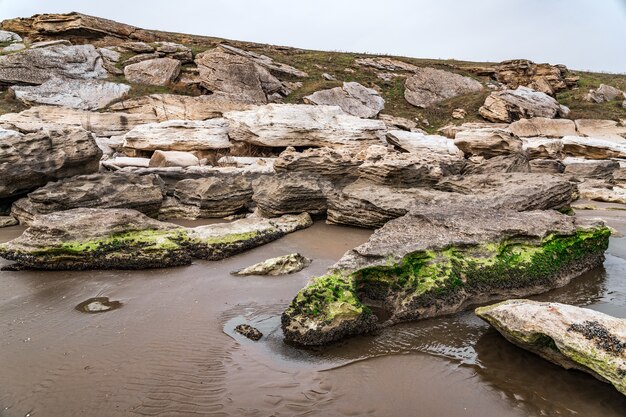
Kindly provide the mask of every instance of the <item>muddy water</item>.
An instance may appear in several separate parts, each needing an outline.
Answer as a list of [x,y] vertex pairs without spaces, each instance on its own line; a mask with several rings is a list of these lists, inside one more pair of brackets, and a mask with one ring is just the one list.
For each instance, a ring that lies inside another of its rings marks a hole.
[[[369,231],[316,223],[312,228],[295,233],[268,245],[221,262],[199,262],[187,267],[150,271],[27,272],[0,272],[0,416],[116,416],[135,415],[158,416],[470,416],[626,416],[626,399],[611,387],[579,372],[568,372],[511,345],[472,314],[467,313],[396,326],[373,336],[355,338],[324,349],[300,350],[284,345],[279,327],[279,314],[310,276],[321,273],[349,249],[367,240]],[[584,305],[619,317],[626,317],[626,238],[613,238],[604,267],[581,276],[567,287],[534,298]],[[229,272],[265,259],[295,251],[315,260],[308,269],[286,277],[232,277]],[[88,315],[74,308],[82,302],[100,296],[122,303],[119,309]],[[581,216],[606,217],[614,227],[626,235],[626,212],[601,210],[581,212]],[[255,325],[266,335],[260,342],[252,342],[233,332],[235,325],[246,322]],[[0,241],[11,239],[23,231],[17,228],[0,229]]]

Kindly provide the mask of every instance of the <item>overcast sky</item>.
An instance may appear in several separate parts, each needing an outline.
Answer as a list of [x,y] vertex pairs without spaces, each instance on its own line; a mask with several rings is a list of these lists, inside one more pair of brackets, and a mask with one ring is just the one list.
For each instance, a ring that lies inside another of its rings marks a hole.
[[516,58],[528,58],[538,62],[563,63],[574,69],[626,73],[626,0],[355,0],[59,0],[0,0],[0,19],[29,16],[38,13],[77,11],[107,18],[145,28],[205,35],[313,49],[379,53],[430,58],[451,58],[480,61],[497,61]]

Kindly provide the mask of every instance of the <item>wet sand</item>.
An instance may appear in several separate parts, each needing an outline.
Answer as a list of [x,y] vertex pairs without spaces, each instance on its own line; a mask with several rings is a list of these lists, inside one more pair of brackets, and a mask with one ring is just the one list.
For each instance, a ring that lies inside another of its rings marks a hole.
[[[148,271],[0,272],[0,417],[47,416],[366,416],[548,416],[624,417],[626,398],[610,386],[580,372],[566,371],[508,343],[470,312],[391,327],[376,335],[354,338],[326,348],[303,350],[284,345],[279,325],[280,313],[311,276],[321,274],[347,250],[367,240],[369,231],[317,223],[313,227],[233,258],[217,262],[197,262],[187,267]],[[605,266],[579,277],[566,287],[532,298],[584,305],[619,317],[626,317],[626,238],[612,238]],[[280,277],[232,277],[229,272],[265,259],[296,251],[314,260],[310,267],[296,274]],[[95,296],[122,302],[121,308],[96,314],[77,312],[75,306]],[[581,216],[606,217],[611,225],[626,235],[626,211],[580,211]],[[233,332],[235,325],[246,322],[256,326],[266,335],[255,343]],[[0,229],[0,242],[21,234],[21,227]]]

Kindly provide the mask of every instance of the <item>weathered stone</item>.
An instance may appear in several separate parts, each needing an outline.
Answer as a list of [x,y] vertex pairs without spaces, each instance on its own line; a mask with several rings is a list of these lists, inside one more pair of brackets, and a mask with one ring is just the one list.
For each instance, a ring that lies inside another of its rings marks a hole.
[[512,122],[524,118],[530,118],[541,117],[545,118],[566,117],[569,113],[569,109],[559,104],[555,99],[544,93],[535,91],[529,88],[524,87],[520,87],[515,90],[496,91],[490,94],[485,101],[484,105],[479,109],[479,114],[484,118],[493,122]]
[[471,130],[472,131],[482,129],[501,129],[508,130],[510,125],[507,123],[496,123],[474,122],[469,123],[464,123],[461,125],[456,125],[450,124],[438,129],[438,132],[450,139],[454,139],[456,135],[460,132]]
[[565,167],[564,173],[578,179],[601,179],[608,180],[612,179],[612,173],[619,169],[619,163],[611,160],[589,160],[582,158],[567,158],[563,160]]
[[503,129],[496,129],[487,128],[483,129],[469,130],[458,132],[453,143],[468,156],[482,156],[486,158],[514,153],[518,153],[522,151],[522,141],[507,130]]
[[345,112],[354,116],[365,118],[372,118],[377,116],[379,112],[383,110],[385,101],[375,89],[367,88],[356,82],[344,82],[342,87],[336,87],[331,89],[318,91],[310,95],[304,97],[304,102],[308,104],[325,105],[338,106]]
[[552,302],[540,302],[528,300],[510,300],[501,303],[476,309],[476,314],[493,326],[510,342],[566,369],[573,369],[588,373],[601,381],[609,383],[626,396],[626,320],[588,309]]
[[174,59],[187,63],[193,62],[193,53],[191,49],[184,45],[178,43],[161,41],[163,42],[155,42],[154,44],[156,47],[157,52],[164,54],[168,57]]
[[125,50],[137,53],[151,53],[155,51],[154,47],[147,43],[138,41],[131,41],[125,42],[120,44],[119,47]]
[[417,123],[414,121],[400,117],[396,117],[391,115],[385,114],[379,114],[378,118],[383,121],[389,130],[400,130],[411,131],[417,128]]
[[105,168],[113,169],[118,170],[127,167],[143,167],[148,168],[149,164],[150,158],[132,157],[116,157],[109,160],[105,160],[100,163]]
[[0,43],[11,43],[22,42],[22,37],[20,36],[16,33],[4,30],[0,30]]
[[235,327],[235,332],[236,332],[242,335],[251,340],[256,341],[260,340],[263,336],[262,332],[261,332],[257,329],[247,324],[241,324]]
[[611,101],[618,99],[622,99],[626,98],[626,94],[620,90],[614,87],[603,84],[601,84],[598,89],[594,90],[590,90],[588,94],[584,98],[584,100],[597,103],[601,103]]
[[552,159],[533,159],[529,161],[530,169],[530,173],[538,173],[559,174],[564,172],[565,168],[564,164],[560,161]]
[[307,267],[312,261],[298,253],[289,254],[269,259],[239,270],[232,273],[233,275],[246,276],[250,275],[275,276],[295,273],[300,271]]
[[459,75],[451,72],[430,68],[420,68],[415,70],[415,74],[407,79],[405,85],[405,99],[411,104],[415,106],[424,108],[429,107],[444,100],[461,95],[480,91],[483,87],[481,83],[471,78]]
[[30,44],[30,49],[45,48],[53,46],[71,46],[72,44],[69,40],[65,39],[59,39],[57,40],[44,41],[36,42]]
[[335,149],[329,148],[314,148],[308,149],[302,152],[297,152],[292,146],[281,153],[274,163],[274,167],[277,173],[289,172],[304,173],[315,176],[322,176],[337,180],[358,176],[358,167],[363,163],[364,155],[355,154],[349,150],[340,148]]
[[553,95],[560,91],[575,87],[579,78],[570,75],[566,67],[561,65],[536,64],[530,60],[512,60],[503,62],[496,67],[496,80],[511,89],[515,89],[521,86],[530,88],[551,95]]
[[194,214],[186,216],[188,218],[221,218],[233,215],[242,211],[252,202],[253,191],[250,181],[242,176],[228,176],[224,177],[213,177],[194,179],[187,179],[177,182],[174,195],[180,203],[187,206],[192,206],[189,211]]
[[382,121],[363,119],[344,113],[339,107],[289,104],[271,104],[250,110],[237,112],[229,112],[224,114],[230,125],[229,135],[232,141],[244,142],[259,146],[270,147],[285,147],[292,146],[337,147],[341,146],[364,147],[374,144],[380,144],[386,127]]
[[97,172],[99,168],[99,161],[102,153],[89,133],[81,129],[58,126],[52,126],[36,133],[24,134],[9,130],[0,129],[0,189],[0,199],[30,191],[51,181],[71,176]]
[[412,64],[407,63],[402,61],[390,58],[382,57],[375,58],[366,58],[358,59],[354,62],[360,66],[366,66],[385,71],[408,71],[412,72],[418,69],[418,67]]
[[460,156],[464,153],[455,145],[454,141],[445,137],[436,135],[429,135],[417,132],[411,132],[395,130],[390,130],[387,134],[387,142],[399,149],[411,153],[422,153],[426,151],[431,152]]
[[461,108],[456,108],[458,109],[454,109],[452,113],[452,118],[457,119],[464,119],[467,115],[467,111]]
[[565,119],[553,119],[537,117],[538,118],[526,119],[521,119],[512,123],[509,127],[510,131],[515,135],[522,138],[529,137],[537,137],[560,138],[564,136],[575,136],[577,135],[575,123],[571,120]]
[[31,224],[37,215],[78,208],[127,208],[139,211],[151,217],[157,217],[163,198],[164,192],[162,182],[154,175],[141,176],[127,173],[99,173],[101,174],[82,175],[64,179],[56,182],[50,182],[46,185],[28,194],[26,198],[21,199],[14,203],[12,209],[12,215],[24,224]]
[[228,124],[222,119],[211,119],[204,121],[196,121],[174,120],[137,126],[124,136],[124,147],[139,150],[197,151],[231,148],[231,144],[228,137]]
[[41,104],[67,107],[76,109],[89,110],[103,109],[113,102],[121,99],[127,95],[131,87],[125,84],[94,80],[65,79],[53,78],[37,86],[13,86],[9,88],[15,98],[27,105]]
[[308,74],[284,63],[279,63],[264,55],[257,54],[249,51],[245,51],[226,44],[221,44],[220,47],[230,52],[247,58],[269,71],[273,76],[281,78],[282,77],[293,77],[304,78],[308,77]]
[[64,46],[60,45],[46,48],[29,49],[16,53],[0,56],[0,84],[41,84],[53,78],[68,78],[91,79],[103,78],[107,76],[107,72],[103,66],[101,55],[93,45]]
[[158,58],[140,62],[135,64],[124,66],[124,75],[129,82],[139,84],[155,85],[160,86],[165,86],[173,82],[177,78],[180,73],[181,65],[179,60],[168,58]]
[[19,131],[23,133],[31,133],[36,132],[52,124],[83,128],[99,137],[106,137],[122,135],[139,125],[156,122],[157,118],[152,114],[130,114],[119,112],[93,112],[54,106],[37,106],[25,110],[19,113],[8,113],[0,116],[0,127]]
[[514,153],[510,154],[501,155],[487,159],[479,157],[480,161],[473,160],[474,158],[469,159],[462,172],[464,174],[484,174],[507,173],[526,173],[530,172],[530,167],[528,157],[523,153]]
[[591,137],[567,136],[562,139],[563,153],[568,156],[581,157],[593,159],[626,158],[626,140],[622,140],[620,144],[607,138],[601,137]]
[[579,194],[582,199],[613,203],[626,204],[626,188],[617,186],[614,185],[601,180],[587,180],[578,185]]
[[563,149],[563,141],[560,139],[550,139],[542,137],[530,137],[523,139],[523,151],[528,155],[529,159],[543,159],[547,158],[558,159],[562,159]]
[[286,341],[304,345],[321,345],[376,329],[378,320],[367,305],[371,302],[381,305],[391,317],[386,324],[450,314],[477,303],[539,293],[567,284],[573,278],[602,264],[610,232],[603,224],[587,222],[552,211],[522,213],[463,205],[437,206],[429,204],[415,209],[405,216],[391,221],[373,234],[368,242],[348,252],[323,276],[313,279],[298,294],[282,315],[282,327]]
[[609,137],[617,139],[621,141],[621,139],[626,138],[626,126],[622,125],[623,126],[618,125],[618,122],[611,120],[583,119],[580,119],[575,121],[578,135],[593,137]]
[[323,182],[307,174],[299,174],[289,173],[287,174],[279,174],[267,177],[257,181],[254,185],[254,194],[252,198],[257,205],[258,210],[263,216],[270,217],[275,217],[287,214],[292,214],[306,212],[312,215],[317,215],[325,213],[327,209],[327,205]]
[[139,63],[150,60],[163,58],[164,54],[156,52],[152,52],[154,53],[146,53],[135,55],[123,61],[123,66],[133,65]]
[[26,49],[26,45],[23,43],[14,43],[0,49],[1,53],[8,53],[20,51]]
[[0,216],[0,228],[8,227],[13,226],[18,224],[18,220],[15,218],[11,216]]
[[154,94],[152,95],[130,100],[124,100],[111,106],[110,109],[116,111],[123,111],[133,114],[144,114],[148,116],[156,117],[158,121],[175,120],[203,120],[222,117],[223,113],[228,111],[245,110],[252,108],[249,104],[234,101],[230,98],[221,94],[204,95],[199,97],[175,95],[176,94]]
[[196,166],[200,164],[199,159],[193,154],[189,152],[173,151],[164,151],[156,150],[151,157],[149,165],[151,167],[181,167]]

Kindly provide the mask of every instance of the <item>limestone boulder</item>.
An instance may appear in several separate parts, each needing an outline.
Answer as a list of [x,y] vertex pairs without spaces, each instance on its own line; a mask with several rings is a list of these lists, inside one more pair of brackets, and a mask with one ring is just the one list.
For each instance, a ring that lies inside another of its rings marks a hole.
[[462,310],[473,304],[539,293],[564,285],[577,276],[602,264],[610,233],[607,227],[596,221],[584,221],[552,211],[519,212],[461,205],[446,206],[429,204],[414,209],[403,217],[391,221],[375,232],[366,243],[346,253],[325,275],[313,279],[298,293],[280,318],[286,341],[303,345],[319,345],[333,342],[349,336],[370,332],[378,327],[378,320],[367,304],[382,306],[390,317],[383,325],[449,314]]
[[574,121],[566,119],[554,119],[538,117],[537,118],[523,119],[511,123],[509,130],[515,135],[521,138],[532,137],[559,138],[566,136],[577,136],[576,126]]
[[222,218],[242,212],[252,201],[253,190],[250,180],[243,176],[233,175],[234,176],[210,177],[194,179],[185,179],[177,183],[175,187],[174,196],[186,211],[185,218]]
[[520,59],[522,60],[511,60],[500,63],[496,68],[496,80],[511,89],[515,89],[521,86],[530,88],[553,96],[558,92],[577,86],[578,77],[569,73],[568,69],[562,65],[538,64],[528,60]]
[[181,64],[179,60],[168,58],[158,58],[140,62],[135,64],[128,65],[124,67],[124,75],[129,82],[139,84],[165,86],[172,83],[179,76],[181,68]]
[[386,114],[379,114],[378,118],[384,122],[388,130],[392,130],[417,131],[417,124],[415,121],[400,117],[398,117]]
[[274,76],[279,78],[286,77],[290,77],[305,78],[309,75],[305,72],[283,63],[276,62],[272,59],[264,55],[258,54],[240,49],[226,44],[221,44],[219,47],[231,53],[247,58],[267,70]]
[[528,137],[523,139],[523,144],[522,148],[529,158],[530,159],[545,159],[549,158],[554,159],[561,159],[563,156],[563,141],[560,139],[540,137]]
[[138,126],[124,135],[124,148],[149,151],[157,150],[168,151],[200,151],[231,148],[231,144],[228,135],[228,125],[224,119],[211,119],[205,121],[173,120],[157,123],[152,123]]
[[584,99],[589,102],[600,103],[626,98],[626,94],[617,88],[605,84],[601,84],[596,90],[591,89]]
[[520,299],[507,301],[497,304],[476,309],[476,314],[493,326],[510,342],[568,370],[573,369],[588,373],[601,381],[610,383],[620,392],[626,396],[626,320],[588,309],[554,302],[540,302]]
[[383,57],[377,57],[375,58],[363,58],[355,60],[355,63],[360,66],[371,67],[383,71],[404,71],[413,72],[420,68],[412,64],[395,59],[391,58]]
[[544,93],[536,91],[526,87],[519,87],[515,90],[510,90],[496,91],[490,94],[485,101],[484,105],[479,109],[479,114],[484,118],[492,122],[504,122],[509,123],[520,119],[540,117],[547,118],[565,117],[569,114],[569,110],[566,106],[561,105],[552,97]]
[[522,140],[515,136],[508,129],[504,129],[482,128],[484,129],[467,130],[457,133],[455,138],[454,143],[466,156],[482,156],[487,158],[514,153],[521,153],[523,145]]
[[618,162],[611,160],[592,160],[581,158],[573,158],[569,157],[562,160],[565,167],[564,173],[579,180],[586,179],[594,179],[611,180],[613,177],[613,173],[617,171],[620,166]]
[[430,152],[462,156],[463,152],[455,145],[454,141],[443,136],[425,134],[418,132],[411,132],[399,130],[389,130],[386,136],[387,142],[400,150],[411,153]]
[[251,275],[274,276],[290,274],[301,271],[309,265],[312,261],[298,253],[290,254],[268,259],[264,261],[239,270],[232,273],[233,275],[244,276]]
[[575,157],[582,157],[590,159],[626,158],[626,139],[617,142],[604,137],[593,137],[567,136],[562,139],[563,151],[565,155]]
[[22,42],[22,37],[20,36],[16,33],[4,30],[0,30],[0,43],[13,43]]
[[593,137],[608,137],[623,142],[622,139],[626,138],[626,124],[619,125],[617,121],[611,120],[587,119],[580,119],[575,121],[578,135]]
[[426,108],[438,103],[444,100],[465,94],[481,91],[483,87],[481,83],[471,78],[459,75],[451,72],[430,68],[417,68],[414,75],[408,77],[405,83],[405,99],[411,104],[417,107]]
[[318,91],[310,95],[304,97],[304,101],[309,104],[338,106],[345,112],[354,116],[365,118],[375,118],[384,108],[385,101],[376,90],[366,87],[356,82],[344,82],[342,87],[336,87],[331,89]]
[[157,217],[163,198],[164,191],[162,183],[158,177],[153,175],[140,176],[135,174],[125,173],[97,173],[99,174],[81,175],[49,183],[28,194],[28,196],[14,203],[12,209],[12,215],[23,224],[31,224],[37,215],[78,208],[127,208],[139,211],[151,217]]
[[603,180],[586,180],[578,185],[579,194],[582,199],[612,203],[626,204],[626,188],[621,186],[617,186]]
[[487,159],[482,157],[474,157],[469,159],[462,171],[463,175],[472,174],[486,174],[509,173],[526,173],[530,172],[530,166],[528,158],[525,153],[514,153],[502,155]]
[[196,166],[200,165],[199,159],[193,154],[189,152],[173,151],[164,151],[156,150],[150,159],[149,166],[152,167],[183,167]]
[[530,169],[530,173],[541,173],[556,174],[560,174],[564,172],[565,168],[564,164],[560,161],[552,159],[534,159],[529,161]]
[[57,78],[52,78],[40,85],[34,86],[13,86],[9,89],[16,99],[27,105],[46,105],[61,106],[75,109],[88,110],[94,110],[103,109],[113,102],[124,98],[129,92],[131,87],[125,84],[96,80],[65,79]]
[[28,192],[49,182],[72,176],[97,172],[99,168],[99,161],[102,153],[89,133],[82,129],[59,126],[52,126],[48,128],[31,134],[23,134],[10,130],[0,129],[0,186],[0,199]]
[[286,214],[290,214],[306,212],[312,215],[319,215],[325,213],[327,209],[327,205],[325,189],[328,185],[323,181],[306,174],[287,173],[269,176],[255,182],[253,199],[261,215],[268,217],[277,217]]
[[224,117],[229,123],[230,128],[229,136],[233,141],[246,143],[263,147],[286,147],[291,146],[298,147],[302,146],[315,147],[338,147],[345,146],[362,148],[375,144],[381,144],[385,131],[385,124],[378,120],[363,119],[346,114],[339,107],[289,104],[272,104],[265,106],[261,106],[251,110],[224,113]]
[[11,216],[0,216],[0,228],[8,227],[17,225],[19,223],[18,220]]
[[360,153],[355,153],[348,149],[339,148],[335,149],[331,148],[311,148],[299,153],[294,147],[290,147],[281,153],[274,163],[274,167],[277,173],[297,173],[326,177],[336,181],[348,178],[356,179],[358,176],[358,168],[364,161],[365,155]]

